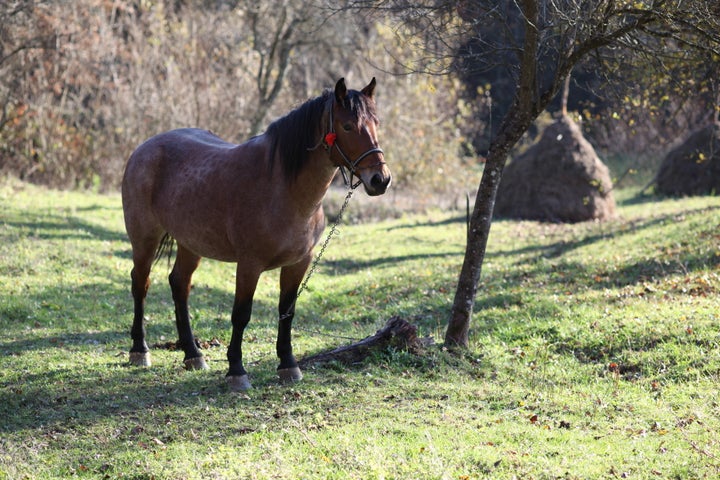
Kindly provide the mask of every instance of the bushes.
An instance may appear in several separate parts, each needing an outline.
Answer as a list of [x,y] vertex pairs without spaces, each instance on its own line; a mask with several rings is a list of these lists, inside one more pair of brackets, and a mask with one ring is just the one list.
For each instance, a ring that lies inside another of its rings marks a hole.
[[[436,194],[455,190],[466,166],[460,154],[464,140],[457,125],[467,124],[460,114],[459,85],[448,79],[420,80],[416,77],[395,77],[367,67],[366,57],[392,70],[386,50],[391,41],[400,55],[405,45],[389,32],[369,23],[359,34],[356,24],[339,14],[320,29],[312,26],[301,10],[268,1],[266,7],[282,11],[285,19],[259,17],[246,14],[253,2],[205,2],[201,5],[173,2],[107,2],[103,0],[79,0],[75,2],[20,2],[13,12],[9,6],[0,7],[0,97],[5,102],[0,130],[1,170],[33,182],[66,188],[117,189],[127,157],[137,145],[153,134],[176,127],[195,126],[206,128],[231,141],[241,142],[252,133],[260,111],[266,124],[345,75],[352,88],[364,85],[372,75],[379,77],[378,99],[382,123],[380,137],[398,186]],[[281,64],[271,64],[273,48],[266,40],[276,33],[287,34],[287,43],[278,47],[291,49],[287,76],[280,75]],[[283,83],[279,96],[272,98],[264,88],[278,77]],[[260,74],[266,75],[266,84],[260,84]],[[286,30],[293,21],[294,33]]]

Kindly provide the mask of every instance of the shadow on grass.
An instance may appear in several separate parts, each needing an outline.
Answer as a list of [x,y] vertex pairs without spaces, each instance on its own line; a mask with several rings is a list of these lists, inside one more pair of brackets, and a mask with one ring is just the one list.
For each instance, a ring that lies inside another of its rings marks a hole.
[[[103,227],[76,216],[70,215],[47,213],[30,215],[26,212],[18,209],[10,208],[4,212],[3,224],[20,229],[25,229],[33,231],[36,238],[41,239],[66,240],[75,239],[87,239],[88,236],[105,241],[127,241],[126,233]],[[81,211],[88,212],[95,210],[108,210],[107,207],[96,205],[77,209]]]
[[709,206],[711,207],[700,208],[679,213],[672,213],[636,221],[630,223],[629,227],[624,224],[618,224],[608,223],[608,229],[596,234],[587,236],[577,241],[569,241],[561,240],[552,244],[531,246],[519,249],[493,253],[493,255],[512,256],[530,253],[536,253],[545,258],[556,258],[576,249],[626,235],[633,235],[639,232],[670,221],[674,221],[680,216],[706,214],[715,210],[720,210],[720,206]]
[[[128,285],[99,283],[70,286],[57,285],[36,291],[30,290],[22,297],[0,294],[0,317],[12,310],[13,318],[6,324],[0,342],[0,413],[0,433],[44,427],[44,431],[69,428],[68,425],[89,424],[118,415],[125,417],[143,414],[165,404],[175,407],[193,407],[209,396],[229,395],[223,378],[227,368],[225,339],[222,346],[203,350],[212,369],[208,372],[185,372],[182,367],[183,352],[179,351],[168,352],[162,347],[151,348],[154,366],[148,369],[129,367],[127,353],[131,344],[132,301]],[[191,312],[204,311],[200,318],[193,318],[194,332],[205,341],[213,336],[230,339],[230,314],[233,296],[226,291],[204,285],[195,289],[191,299]],[[170,291],[166,284],[151,290],[148,302],[147,342],[152,346],[177,338]],[[255,350],[253,337],[277,329],[275,305],[256,298],[254,318],[246,336],[246,348]],[[275,373],[276,358],[272,355],[259,361],[245,360],[257,387],[278,384]]]
[[618,206],[632,206],[637,205],[652,204],[670,198],[664,196],[644,193],[639,191],[638,193],[619,202],[618,201]]
[[[23,295],[0,293],[0,316],[4,321],[4,331],[0,341],[0,354],[11,355],[67,345],[123,343],[126,349],[130,347],[130,330],[133,318],[133,304],[129,282],[120,282],[110,280],[106,282],[91,282],[70,286],[58,285],[45,287],[40,290],[27,289]],[[224,290],[203,285],[193,288],[190,298],[190,307],[193,329],[204,334],[222,329],[218,334],[230,336],[231,327],[230,318],[233,300],[233,295]],[[146,315],[150,318],[146,323],[148,344],[159,342],[162,337],[173,340],[177,336],[174,318],[174,308],[170,288],[165,284],[153,286],[148,295],[146,305]],[[256,298],[254,304],[254,323],[266,327],[270,324],[275,328],[276,317],[274,304],[270,304],[262,299]],[[203,311],[199,317],[197,311]]]
[[[257,423],[271,409],[271,416],[289,393],[305,388],[344,388],[364,381],[364,377],[349,379],[347,373],[355,374],[369,365],[402,364],[402,368],[430,369],[430,359],[389,351],[369,356],[363,365],[321,365],[306,370],[306,379],[297,386],[282,385],[275,374],[276,358],[269,358],[247,364],[254,389],[239,395],[230,392],[224,380],[227,364],[216,349],[209,361],[210,370],[190,372],[182,370],[182,353],[163,354],[153,349],[154,366],[147,368],[129,366],[125,355],[86,363],[82,361],[83,351],[67,352],[72,359],[62,363],[54,362],[42,369],[38,368],[18,373],[0,383],[0,415],[4,420],[0,424],[0,432],[32,431],[34,435],[51,435],[56,432],[81,431],[83,427],[108,422],[114,425],[114,435],[122,436],[130,434],[128,425],[135,426],[136,436],[140,436],[146,422],[157,425],[156,413],[166,411],[167,418],[181,418],[184,414],[172,413],[186,408],[195,428],[203,427],[202,414],[209,404],[215,409],[228,411],[228,424],[242,423],[244,416]],[[88,339],[78,335],[76,341],[84,342]],[[100,340],[104,334],[95,337]]]
[[419,227],[437,227],[455,224],[461,224],[466,225],[467,219],[465,215],[446,219],[441,221],[435,222],[431,221],[400,225],[388,228],[388,231],[391,231],[405,229],[413,229]]
[[[561,268],[573,276],[566,279],[568,283],[585,283],[594,288],[620,287],[634,284],[653,278],[663,277],[672,274],[692,271],[720,264],[720,257],[711,252],[704,256],[687,254],[683,252],[678,260],[673,259],[674,265],[657,257],[642,260],[610,272],[605,271],[589,270],[587,266],[577,262],[567,263],[553,268]],[[644,230],[670,222],[676,222],[677,218],[692,215],[704,215],[719,209],[716,205],[682,212],[662,215],[633,222],[628,226],[624,224],[610,224],[608,229],[596,234],[591,234],[575,241],[561,240],[552,244],[532,246],[491,254],[510,257],[526,254],[536,254],[535,264],[539,266],[533,271],[524,271],[518,275],[527,276],[548,274],[542,260],[557,259],[577,249],[628,235],[635,235]],[[600,281],[583,281],[585,279],[601,277]],[[527,259],[523,261],[524,265],[528,263]]]
[[378,267],[385,265],[391,265],[399,263],[426,259],[450,257],[461,257],[464,253],[460,251],[448,251],[444,252],[417,254],[411,254],[376,258],[369,260],[360,261],[350,258],[323,262],[321,266],[333,274],[350,274],[361,270]]
[[249,409],[261,406],[264,397],[274,394],[276,386],[282,397],[281,386],[275,371],[277,365],[274,356],[267,356],[258,361],[245,361],[255,389],[239,397],[229,392],[224,379],[227,368],[224,345],[202,349],[210,370],[187,372],[183,368],[181,351],[170,351],[161,347],[150,347],[154,366],[147,368],[129,366],[127,350],[117,348],[118,343],[129,346],[129,336],[122,332],[108,330],[99,332],[40,336],[19,340],[0,343],[0,352],[4,374],[0,376],[0,432],[16,432],[24,430],[40,430],[45,433],[60,432],[108,420],[115,422],[133,422],[140,425],[160,409],[168,407],[172,409],[185,408],[200,411],[200,405],[211,401],[215,407],[236,410],[239,402],[250,403]]
[[197,405],[199,395],[213,395],[224,393],[226,388],[220,377],[214,371],[206,375],[187,374],[167,366],[139,368],[126,365],[126,359],[118,358],[117,362],[110,362],[105,365],[95,366],[93,371],[81,366],[77,368],[50,366],[41,372],[22,375],[21,381],[3,385],[3,400],[0,410],[4,420],[0,426],[0,431],[11,432],[43,426],[46,430],[61,425],[66,429],[69,424],[89,424],[105,418],[120,416],[144,415],[149,409],[155,409],[164,404],[182,407]]

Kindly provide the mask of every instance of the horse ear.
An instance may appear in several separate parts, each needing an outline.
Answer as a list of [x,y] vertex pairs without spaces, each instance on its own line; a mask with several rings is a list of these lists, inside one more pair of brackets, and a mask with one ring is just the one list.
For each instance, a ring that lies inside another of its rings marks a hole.
[[338,103],[345,106],[345,100],[347,96],[347,89],[344,78],[342,78],[337,81],[335,88],[335,97]]
[[374,76],[371,81],[367,86],[362,89],[361,93],[362,93],[371,98],[373,98],[375,88],[376,84],[376,80]]

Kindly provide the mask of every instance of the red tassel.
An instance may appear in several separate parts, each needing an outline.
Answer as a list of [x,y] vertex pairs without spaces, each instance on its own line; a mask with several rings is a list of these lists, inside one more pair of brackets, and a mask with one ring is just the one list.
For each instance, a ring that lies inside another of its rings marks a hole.
[[332,147],[334,144],[336,140],[337,135],[333,132],[326,134],[325,139],[325,143],[328,147]]

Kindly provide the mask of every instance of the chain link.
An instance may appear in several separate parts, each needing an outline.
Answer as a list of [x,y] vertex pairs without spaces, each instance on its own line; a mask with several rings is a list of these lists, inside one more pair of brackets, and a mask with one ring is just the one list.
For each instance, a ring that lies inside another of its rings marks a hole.
[[297,293],[296,300],[297,300],[306,288],[309,281],[316,269],[320,260],[324,254],[327,247],[332,237],[337,233],[337,229],[342,219],[344,213],[354,192],[355,188],[351,186],[347,194],[339,212],[335,220],[331,226],[330,230],[322,245],[317,255],[313,261],[310,268]]

